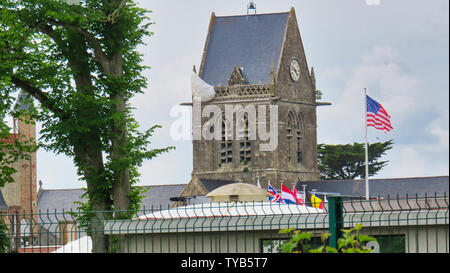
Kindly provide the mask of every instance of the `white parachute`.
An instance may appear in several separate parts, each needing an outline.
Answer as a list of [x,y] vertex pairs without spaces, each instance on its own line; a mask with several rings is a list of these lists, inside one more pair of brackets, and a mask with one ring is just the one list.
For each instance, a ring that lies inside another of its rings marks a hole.
[[192,96],[195,98],[200,98],[201,102],[207,102],[212,100],[215,96],[215,92],[214,87],[208,84],[204,81],[194,72],[192,72],[191,78],[191,82]]

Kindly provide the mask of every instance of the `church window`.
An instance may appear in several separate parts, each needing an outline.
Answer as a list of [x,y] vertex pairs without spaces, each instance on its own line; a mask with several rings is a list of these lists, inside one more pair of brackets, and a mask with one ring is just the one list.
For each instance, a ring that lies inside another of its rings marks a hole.
[[224,164],[231,163],[233,159],[232,148],[232,136],[230,136],[230,130],[231,128],[228,121],[224,118],[223,117],[222,124],[222,137],[221,142],[220,161],[221,165]]
[[294,138],[294,134],[296,133],[295,118],[292,112],[288,115],[287,130],[287,145],[288,153],[287,151],[288,158],[288,162],[292,162],[293,158],[293,155],[295,147],[294,143],[295,139]]
[[[243,122],[242,126],[240,127],[240,131],[239,133],[241,137],[240,146],[240,163],[244,163],[245,164],[251,161],[251,153],[252,155],[251,143],[249,137],[249,127],[248,114],[244,115]],[[237,122],[241,122],[242,120],[240,121],[238,120]]]
[[302,141],[303,139],[303,118],[301,114],[300,114],[298,119],[296,136],[297,146],[297,163],[302,163],[303,159]]

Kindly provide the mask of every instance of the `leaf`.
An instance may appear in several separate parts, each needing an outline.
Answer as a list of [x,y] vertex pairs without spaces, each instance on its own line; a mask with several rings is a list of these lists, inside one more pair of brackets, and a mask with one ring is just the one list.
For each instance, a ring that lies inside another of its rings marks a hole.
[[372,237],[373,236],[363,235],[362,234],[358,236],[358,240],[361,242],[364,242],[377,241],[376,238]]
[[310,240],[312,235],[312,233],[303,233],[305,232],[301,233],[295,234],[292,236],[292,240],[293,238],[294,242],[298,242],[307,239],[305,240]]
[[311,253],[322,253],[322,252],[324,248],[324,246],[322,246],[316,249],[312,249],[307,252]]
[[286,243],[284,243],[281,247],[282,253],[292,253],[293,249],[294,250],[296,246],[296,244],[288,242]]
[[324,244],[328,239],[328,238],[332,236],[332,234],[330,233],[323,233],[321,236],[321,240]]
[[326,252],[329,253],[338,253],[338,250],[334,248],[327,246],[326,248]]
[[287,229],[283,229],[278,232],[281,234],[288,234],[292,233],[295,229],[294,228],[291,228]]

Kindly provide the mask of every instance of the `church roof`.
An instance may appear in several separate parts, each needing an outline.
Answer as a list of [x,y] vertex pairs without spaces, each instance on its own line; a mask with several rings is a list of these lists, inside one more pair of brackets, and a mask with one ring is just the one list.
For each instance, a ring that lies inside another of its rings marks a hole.
[[242,72],[247,84],[268,84],[270,81],[270,73],[272,66],[276,68],[280,59],[281,53],[289,16],[289,12],[282,13],[216,17],[212,16],[211,27],[208,37],[207,47],[204,58],[204,62],[201,76],[204,81],[214,86],[227,86],[229,78],[235,66],[236,67],[242,68]]
[[[388,194],[391,198],[400,197],[405,197],[407,193],[409,197],[413,197],[417,194],[419,197],[428,196],[434,196],[435,193],[439,196],[449,193],[449,176],[436,176],[434,177],[423,177],[401,178],[377,179],[369,179],[370,196],[375,197],[388,197]],[[327,181],[303,181],[297,182],[296,186],[297,190],[301,192],[303,189],[302,185],[306,185],[306,189],[307,193],[314,189],[318,192],[343,195],[348,196],[360,197],[365,196],[365,180],[331,180]]]
[[234,184],[238,182],[231,180],[222,180],[204,179],[200,179],[200,180],[209,192],[210,192],[218,188],[229,184]]
[[4,210],[8,210],[9,209],[7,204],[3,197],[1,190],[0,192],[0,211]]
[[20,92],[14,106],[15,110],[20,112],[21,111],[25,111],[29,109],[30,107],[30,98],[29,100],[30,95],[28,93],[21,91]]

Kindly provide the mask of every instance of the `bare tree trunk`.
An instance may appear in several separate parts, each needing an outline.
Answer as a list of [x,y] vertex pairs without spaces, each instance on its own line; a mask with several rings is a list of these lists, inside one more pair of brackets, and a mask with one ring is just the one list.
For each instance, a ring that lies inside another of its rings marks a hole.
[[[110,97],[113,102],[113,111],[120,114],[122,118],[114,120],[112,126],[111,149],[110,153],[113,164],[117,164],[118,168],[115,169],[113,188],[112,190],[115,214],[115,218],[129,218],[130,200],[129,196],[131,191],[130,178],[130,171],[128,165],[122,166],[122,164],[127,164],[128,150],[128,134],[126,122],[127,116],[126,100],[127,90],[111,90],[111,94]],[[115,53],[108,63],[109,68],[107,72],[112,76],[118,79],[123,78],[123,55],[121,51]]]

